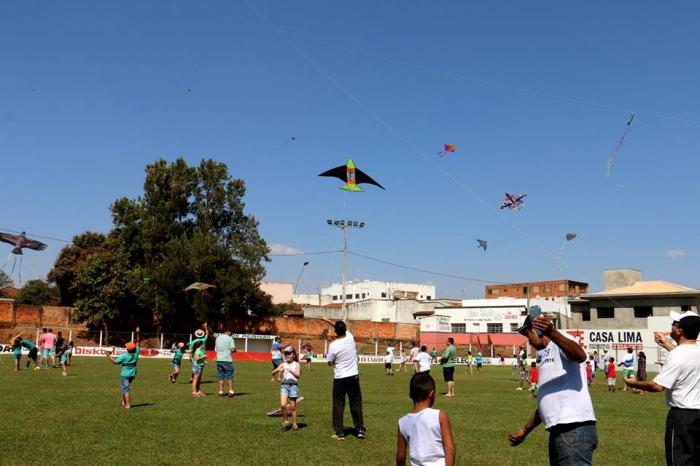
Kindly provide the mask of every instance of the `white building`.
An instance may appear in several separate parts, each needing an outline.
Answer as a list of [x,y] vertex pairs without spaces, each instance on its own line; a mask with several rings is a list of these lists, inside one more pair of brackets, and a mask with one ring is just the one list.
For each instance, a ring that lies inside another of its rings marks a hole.
[[[412,299],[364,299],[366,300],[347,304],[347,319],[351,321],[356,320],[363,321],[418,324],[417,315],[432,314],[437,304],[433,302],[423,302]],[[312,305],[304,306],[304,318],[318,318],[322,315],[332,320],[343,320],[345,316],[340,305],[334,303],[327,307]]]
[[287,282],[280,282],[260,281],[259,286],[260,290],[271,296],[272,304],[277,304],[288,303],[292,300],[294,284]]
[[[346,303],[352,303],[370,299],[405,299],[423,301],[429,301],[435,299],[435,286],[428,283],[424,284],[391,282],[370,280],[346,282]],[[320,293],[322,305],[333,303],[342,303],[343,299],[342,292],[342,283],[336,283],[321,289]],[[319,305],[319,296],[315,294],[305,294],[303,295],[294,295],[294,302],[301,304]]]

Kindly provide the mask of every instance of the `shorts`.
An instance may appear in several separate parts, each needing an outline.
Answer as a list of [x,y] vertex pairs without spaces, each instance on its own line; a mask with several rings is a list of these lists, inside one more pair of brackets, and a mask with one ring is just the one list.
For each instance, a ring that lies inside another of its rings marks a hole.
[[481,368],[483,365],[483,363],[477,363],[476,366],[477,364],[477,368]]
[[306,359],[307,362],[312,362],[312,358],[313,359],[311,356],[307,356]]
[[454,379],[454,367],[443,367],[443,377],[445,382],[452,382]]
[[623,375],[625,378],[632,377],[635,373],[636,372],[632,369],[623,369]]
[[36,362],[37,361],[38,349],[35,347],[29,351],[28,358]]
[[389,362],[385,362],[384,365],[385,369],[391,369],[392,367],[392,363]]
[[535,391],[537,390],[537,383],[531,383],[531,388],[530,390],[534,392]]
[[50,356],[51,358],[51,350],[47,348],[44,348],[42,353],[42,357],[45,359],[48,359]]
[[133,381],[135,377],[120,377],[120,383],[121,391],[122,395],[129,393],[131,384]]
[[275,369],[280,365],[281,365],[283,361],[280,359],[272,359],[272,363],[273,369]]
[[298,384],[284,384],[284,383],[280,385],[280,393],[281,395],[285,395],[292,399],[294,399],[298,398],[299,394]]
[[613,386],[616,385],[616,378],[612,377],[611,379],[610,377],[606,380],[608,380],[608,384],[609,386]]
[[17,353],[13,352],[13,358],[16,360],[20,360],[21,358],[21,352]]
[[234,371],[233,362],[221,361],[217,361],[217,378],[219,381],[228,380],[233,380]]
[[175,369],[179,370],[180,369],[180,365],[182,364],[178,363],[172,363],[172,368]]
[[202,374],[202,373],[204,366],[205,365],[199,365],[196,364],[192,365],[192,373],[193,375],[197,375]]

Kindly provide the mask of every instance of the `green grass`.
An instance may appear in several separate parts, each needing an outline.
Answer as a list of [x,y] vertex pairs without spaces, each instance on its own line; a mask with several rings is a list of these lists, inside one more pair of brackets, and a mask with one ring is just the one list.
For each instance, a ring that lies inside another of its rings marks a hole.
[[[362,365],[361,381],[368,438],[365,442],[349,436],[344,442],[331,441],[331,369],[317,362],[301,379],[301,393],[307,398],[299,407],[301,431],[280,432],[280,419],[264,416],[279,403],[279,386],[269,382],[269,363],[236,363],[236,390],[244,394],[234,401],[214,396],[193,400],[187,381],[189,366],[183,366],[183,376],[175,386],[168,383],[169,361],[141,359],[133,392],[133,410],[125,411],[119,405],[118,369],[104,359],[76,357],[68,378],[60,377],[60,370],[12,372],[10,357],[0,358],[3,387],[0,403],[4,427],[0,444],[0,464],[160,464],[317,465],[382,465],[393,464],[397,419],[412,408],[407,395],[410,372],[387,378],[381,365]],[[541,426],[520,446],[512,449],[506,441],[506,432],[522,427],[536,406],[523,392],[514,390],[516,383],[510,380],[510,368],[494,367],[483,374],[467,376],[461,366],[456,373],[457,398],[438,398],[435,408],[444,409],[450,416],[456,440],[458,464],[487,465],[547,465],[547,434]],[[662,394],[639,396],[628,392],[607,393],[601,382],[591,390],[599,424],[599,446],[594,458],[597,465],[663,465],[663,435],[666,410]],[[216,393],[214,364],[207,365],[202,389],[211,395]],[[349,412],[346,407],[346,426],[352,426]]]

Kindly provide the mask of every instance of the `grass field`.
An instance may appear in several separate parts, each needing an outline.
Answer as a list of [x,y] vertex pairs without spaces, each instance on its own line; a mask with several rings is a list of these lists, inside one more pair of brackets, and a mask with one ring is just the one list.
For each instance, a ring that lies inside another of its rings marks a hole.
[[[332,370],[323,364],[315,363],[312,371],[303,373],[300,388],[306,399],[299,407],[301,431],[280,432],[280,419],[264,415],[278,404],[279,387],[269,381],[269,364],[259,363],[236,363],[236,390],[242,394],[234,400],[213,396],[193,400],[187,381],[189,366],[183,364],[183,375],[176,385],[168,384],[169,361],[140,359],[133,391],[133,410],[125,411],[119,405],[118,369],[105,359],[76,357],[68,378],[60,377],[60,369],[12,372],[10,358],[2,355],[0,362],[3,384],[0,406],[4,427],[0,444],[0,464],[155,464],[318,465],[388,465],[394,462],[397,419],[412,408],[407,395],[410,372],[385,377],[382,365],[361,365],[361,380],[368,439],[363,441],[351,436],[341,442],[331,440],[331,396]],[[526,392],[514,391],[515,383],[510,380],[510,368],[495,367],[482,374],[467,376],[463,367],[457,367],[455,399],[438,398],[435,406],[448,412],[455,434],[458,464],[485,465],[547,465],[547,434],[541,426],[518,448],[508,446],[506,432],[522,426],[535,408],[535,402],[526,399]],[[600,382],[591,389],[599,427],[599,444],[594,461],[600,465],[663,465],[663,437],[666,408],[662,394],[640,396],[629,392],[605,393],[606,386]],[[205,370],[203,390],[210,395],[216,394],[215,365],[209,364]],[[349,412],[346,407],[346,426],[352,426]]]

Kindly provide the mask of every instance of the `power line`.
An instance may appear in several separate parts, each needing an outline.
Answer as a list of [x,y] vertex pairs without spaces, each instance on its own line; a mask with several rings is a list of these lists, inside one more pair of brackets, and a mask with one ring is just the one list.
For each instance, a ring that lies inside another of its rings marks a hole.
[[[71,242],[73,241],[64,239],[46,236],[36,234],[28,232],[24,232],[27,236],[55,241],[69,243],[73,243]],[[15,234],[21,234],[22,232],[20,231],[4,228],[0,227],[0,231],[3,231]]]
[[329,251],[305,252],[293,253],[289,253],[285,254],[281,253],[272,254],[268,254],[268,256],[273,257],[292,257],[297,256],[318,255],[322,255],[342,253],[344,250],[333,250]]

